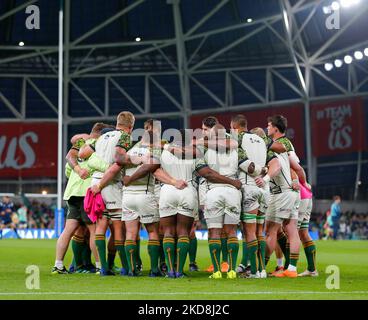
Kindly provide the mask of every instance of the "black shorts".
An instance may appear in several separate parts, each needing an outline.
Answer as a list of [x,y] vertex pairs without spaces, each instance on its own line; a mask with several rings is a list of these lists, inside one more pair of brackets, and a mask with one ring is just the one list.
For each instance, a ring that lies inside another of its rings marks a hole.
[[84,210],[84,197],[76,197],[74,196],[67,200],[67,204],[68,210],[67,219],[73,219],[77,220],[82,223],[88,224],[92,224],[92,223],[87,214]]

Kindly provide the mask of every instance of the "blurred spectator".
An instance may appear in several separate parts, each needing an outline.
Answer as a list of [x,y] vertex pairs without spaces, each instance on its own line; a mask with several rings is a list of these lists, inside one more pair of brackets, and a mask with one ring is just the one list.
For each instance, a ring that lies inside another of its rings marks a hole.
[[[349,239],[358,240],[364,240],[368,239],[368,212],[364,214],[358,214],[354,212],[349,211],[345,212],[342,212],[341,215],[339,226],[336,239],[351,240]],[[329,209],[326,214],[320,213],[312,213],[311,218],[310,226],[310,230],[319,230],[319,238],[326,240],[332,237],[333,231],[331,228],[332,221]]]
[[19,229],[23,229],[27,228],[27,208],[24,204],[20,206],[17,211],[18,217],[18,227]]
[[17,217],[18,216],[14,217],[15,211],[15,207],[13,203],[8,196],[4,196],[2,200],[2,202],[0,202],[0,239],[2,239],[3,229],[8,228],[12,228],[16,235],[20,240],[20,237],[17,231],[16,224],[13,220],[17,221]]
[[333,201],[334,199],[333,205],[332,203],[330,211],[331,213],[332,226],[331,225],[331,223],[329,223],[332,228],[333,230],[333,239],[336,240],[338,235],[339,229],[339,222],[341,214],[341,207],[340,202],[341,204],[341,200],[340,196],[334,196]]

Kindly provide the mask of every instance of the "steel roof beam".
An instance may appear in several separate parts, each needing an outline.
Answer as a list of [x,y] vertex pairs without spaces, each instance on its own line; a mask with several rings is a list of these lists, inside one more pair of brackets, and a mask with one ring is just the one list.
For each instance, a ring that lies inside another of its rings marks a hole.
[[1,21],[18,12],[22,10],[30,5],[31,5],[38,1],[39,0],[31,0],[22,4],[7,12],[0,16],[0,21]]
[[91,36],[93,34],[102,29],[119,18],[127,13],[145,1],[146,0],[136,0],[130,5],[117,13],[113,16],[103,22],[76,39],[71,43],[73,47],[74,46],[84,40]]

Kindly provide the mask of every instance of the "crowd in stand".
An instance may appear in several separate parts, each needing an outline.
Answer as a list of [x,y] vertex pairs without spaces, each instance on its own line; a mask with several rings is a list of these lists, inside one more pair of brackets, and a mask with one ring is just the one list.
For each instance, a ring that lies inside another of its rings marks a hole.
[[[14,203],[12,207],[10,204],[11,212],[11,220],[17,229],[33,228],[38,229],[50,229],[54,228],[54,215],[55,205],[50,205],[33,199],[27,206],[21,203]],[[368,239],[368,213],[357,213],[353,211],[342,212],[340,219],[338,230],[337,239],[356,240],[363,240]],[[310,224],[310,231],[317,231],[319,235],[319,239],[323,239],[325,240],[333,238],[333,229],[329,219],[330,213],[328,210],[326,213],[318,212],[312,213]],[[199,223],[199,229],[206,228],[205,222]],[[0,221],[3,214],[4,216],[4,212],[0,212]]]
[[[340,218],[338,230],[336,237],[337,239],[354,240],[364,240],[368,239],[368,213],[357,213],[353,211],[347,211],[342,213]],[[310,226],[310,231],[318,231],[319,239],[327,240],[333,238],[333,229],[332,224],[329,218],[331,212],[327,211],[326,213],[318,212],[320,213],[312,213],[311,217]]]
[[12,227],[19,229],[33,228],[38,229],[50,229],[54,228],[54,215],[55,205],[49,205],[45,203],[35,200],[27,203],[27,205],[23,203],[13,203],[9,197],[4,197],[0,203],[0,223],[5,226]]

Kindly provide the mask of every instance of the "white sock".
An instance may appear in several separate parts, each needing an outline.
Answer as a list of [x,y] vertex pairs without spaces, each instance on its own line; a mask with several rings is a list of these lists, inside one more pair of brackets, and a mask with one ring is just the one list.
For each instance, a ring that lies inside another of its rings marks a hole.
[[97,268],[101,269],[101,262],[97,262],[95,263],[96,267]]
[[55,266],[59,269],[63,269],[63,261],[61,260],[55,260]]
[[291,266],[293,265],[289,264],[288,269],[290,271],[296,271],[297,270],[296,266]]
[[283,259],[282,258],[278,259],[280,258],[277,258],[277,266],[279,267],[283,266]]

